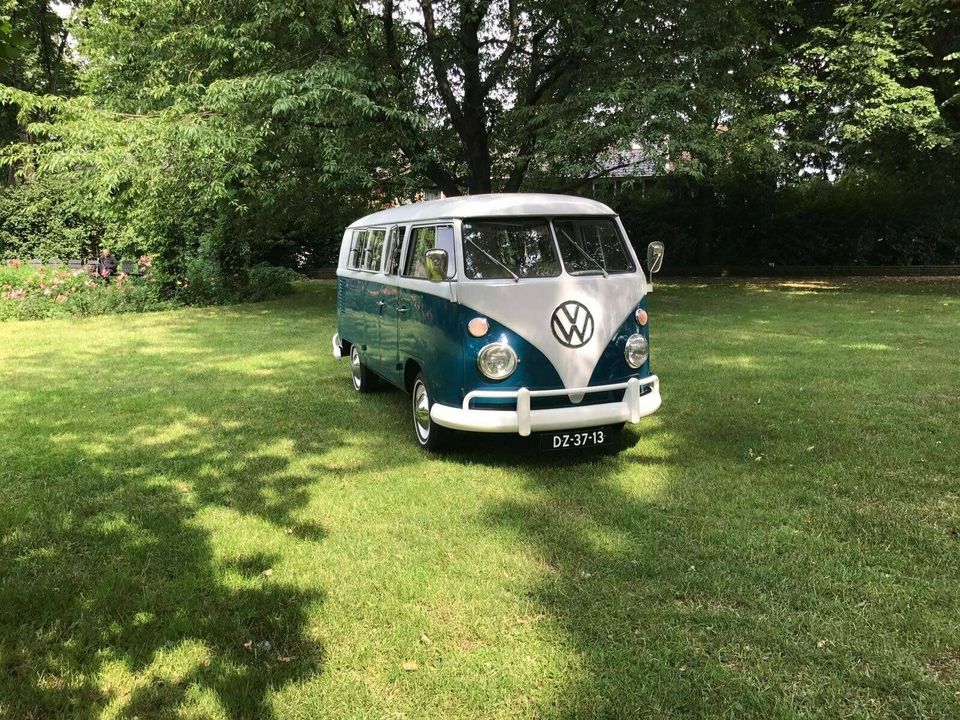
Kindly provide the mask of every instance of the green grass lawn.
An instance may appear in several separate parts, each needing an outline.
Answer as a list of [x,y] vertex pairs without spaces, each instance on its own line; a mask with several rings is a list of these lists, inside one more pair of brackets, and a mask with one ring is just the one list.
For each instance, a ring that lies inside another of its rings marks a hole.
[[0,717],[421,718],[555,717],[960,718],[960,283],[906,282],[660,284],[651,298],[653,364],[662,381],[663,407],[656,416],[626,432],[620,453],[543,455],[534,443],[484,437],[443,458],[428,457],[413,445],[406,397],[398,392],[354,395],[346,362],[335,363],[328,348],[335,325],[333,285],[315,283],[290,299],[266,304],[75,321],[0,324]]

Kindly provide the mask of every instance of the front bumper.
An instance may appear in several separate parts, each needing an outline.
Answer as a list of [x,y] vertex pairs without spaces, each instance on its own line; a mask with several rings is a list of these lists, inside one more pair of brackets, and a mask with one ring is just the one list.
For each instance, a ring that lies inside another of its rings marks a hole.
[[[531,432],[573,429],[628,422],[633,423],[654,413],[661,405],[658,376],[653,375],[643,379],[631,378],[627,382],[592,387],[552,390],[530,390],[526,388],[509,391],[472,391],[465,396],[462,408],[436,403],[431,407],[431,419],[439,425],[453,429],[480,432],[514,432],[527,437]],[[559,408],[532,410],[530,400],[535,397],[575,396],[590,393],[620,390],[624,390],[623,399],[619,402]],[[512,399],[516,401],[516,410],[496,410],[474,409],[470,407],[471,401],[477,398]],[[641,388],[650,387],[648,392],[641,394]]]

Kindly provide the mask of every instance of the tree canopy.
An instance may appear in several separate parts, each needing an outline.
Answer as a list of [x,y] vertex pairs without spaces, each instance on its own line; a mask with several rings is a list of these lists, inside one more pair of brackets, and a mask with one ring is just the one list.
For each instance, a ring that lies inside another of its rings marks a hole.
[[840,2],[647,0],[413,0],[350,1],[99,0],[54,6],[45,0],[1,0],[0,10],[0,99],[4,104],[0,155],[8,168],[7,184],[55,182],[118,247],[154,252],[174,272],[192,257],[202,256],[229,275],[263,259],[286,263],[322,263],[345,217],[434,187],[447,195],[532,189],[570,192],[615,169],[617,151],[639,147],[698,215],[699,259],[708,260],[715,216],[731,183],[788,186],[821,179],[909,170],[935,163],[955,178],[960,117],[960,22],[950,0]]

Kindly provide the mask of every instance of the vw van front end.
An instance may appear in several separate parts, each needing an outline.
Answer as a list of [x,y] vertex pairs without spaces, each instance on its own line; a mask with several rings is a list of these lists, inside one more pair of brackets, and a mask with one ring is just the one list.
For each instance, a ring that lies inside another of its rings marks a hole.
[[463,397],[458,405],[434,403],[430,416],[437,424],[451,429],[486,432],[534,433],[636,423],[657,411],[661,403],[658,378],[650,372],[647,297],[649,286],[618,219],[611,217],[464,220],[461,226],[463,276],[456,289],[463,335]]
[[[661,403],[658,377],[650,373],[648,316],[645,289],[635,275],[612,277],[571,278],[556,288],[534,281],[488,285],[480,292],[458,287],[463,338],[463,399],[459,405],[433,404],[430,417],[444,427],[464,431],[517,433],[523,437],[537,432],[567,430],[635,423],[657,411]],[[513,316],[509,324],[493,318]]]

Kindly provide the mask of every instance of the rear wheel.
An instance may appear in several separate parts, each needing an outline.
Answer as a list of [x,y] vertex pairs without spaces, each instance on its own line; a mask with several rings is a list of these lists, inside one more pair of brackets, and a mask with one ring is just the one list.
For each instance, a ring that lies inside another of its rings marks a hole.
[[451,431],[447,428],[438,425],[431,420],[430,413],[433,402],[422,373],[418,373],[413,385],[411,394],[412,408],[412,415],[415,437],[420,446],[430,451],[440,451],[449,445]]
[[352,381],[355,390],[361,393],[367,393],[373,391],[377,386],[377,376],[362,362],[356,345],[351,345],[350,358]]

